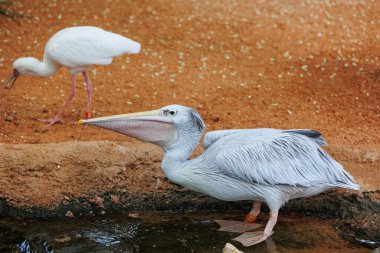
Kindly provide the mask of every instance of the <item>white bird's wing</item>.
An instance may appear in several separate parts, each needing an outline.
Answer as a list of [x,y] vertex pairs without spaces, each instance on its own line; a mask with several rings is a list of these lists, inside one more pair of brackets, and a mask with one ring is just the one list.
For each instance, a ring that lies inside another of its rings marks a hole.
[[112,63],[112,58],[127,53],[138,53],[140,50],[140,44],[123,36],[94,27],[72,27],[60,31],[51,37],[45,48],[45,58],[47,56],[62,65],[72,68],[94,65],[106,65]]
[[[227,175],[242,181],[252,183],[257,183],[267,185],[277,185],[282,184],[296,186],[308,186],[320,184],[329,184],[336,185],[343,184],[352,185],[352,189],[359,187],[353,184],[354,181],[350,174],[345,171],[342,166],[333,159],[321,148],[317,142],[313,141],[304,133],[296,132],[299,130],[290,130],[288,131],[263,129],[261,133],[248,130],[238,132],[218,141],[218,144],[223,148],[218,148],[216,156],[216,162],[220,170]],[[232,142],[232,146],[227,144]]]

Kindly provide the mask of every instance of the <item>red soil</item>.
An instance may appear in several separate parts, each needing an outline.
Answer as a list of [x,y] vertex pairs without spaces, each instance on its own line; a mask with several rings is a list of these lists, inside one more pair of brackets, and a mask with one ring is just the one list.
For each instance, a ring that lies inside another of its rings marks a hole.
[[[208,129],[272,127],[277,128],[311,128],[321,131],[330,144],[379,144],[380,106],[380,69],[379,65],[380,39],[377,11],[380,7],[380,1],[309,1],[309,3],[297,1],[192,1],[98,1],[94,4],[78,1],[17,1],[11,8],[33,17],[29,19],[17,19],[21,25],[0,15],[0,81],[4,82],[11,72],[11,64],[17,57],[32,56],[42,59],[45,43],[57,31],[66,27],[82,25],[98,26],[134,39],[142,44],[142,52],[138,55],[127,55],[116,58],[111,66],[93,67],[90,76],[95,88],[93,99],[94,116],[100,116],[154,109],[173,103],[186,105],[197,109],[205,119]],[[69,70],[63,68],[51,78],[20,77],[10,95],[0,99],[0,143],[26,143],[59,142],[67,140],[130,140],[114,133],[93,128],[84,128],[70,124],[58,124],[43,130],[44,124],[35,119],[53,117],[70,92]],[[86,94],[83,78],[79,75],[77,85],[77,95],[67,111],[65,119],[71,123],[85,116],[86,108]]]

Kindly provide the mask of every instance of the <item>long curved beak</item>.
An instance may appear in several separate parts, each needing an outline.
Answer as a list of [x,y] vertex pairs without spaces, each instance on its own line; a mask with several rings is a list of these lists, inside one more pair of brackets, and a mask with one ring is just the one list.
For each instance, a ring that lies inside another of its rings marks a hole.
[[[8,92],[7,92],[6,96],[7,95],[9,94],[11,89],[13,88],[14,84],[19,76],[18,72],[15,70],[14,70],[9,78],[3,85],[0,91],[0,93],[1,95],[6,87],[8,87]],[[8,84],[12,81],[13,79],[13,81],[9,87],[8,86]]]
[[80,120],[78,122],[79,125],[91,125],[103,128],[136,138],[142,141],[156,144],[160,146],[164,146],[169,145],[178,139],[178,133],[174,125],[174,121],[166,117],[162,116],[160,110],[153,110],[155,111],[150,111],[118,115]]

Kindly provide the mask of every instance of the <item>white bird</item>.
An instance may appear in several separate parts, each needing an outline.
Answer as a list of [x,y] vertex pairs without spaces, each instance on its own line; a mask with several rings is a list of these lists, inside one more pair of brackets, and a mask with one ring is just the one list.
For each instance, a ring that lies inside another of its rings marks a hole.
[[13,62],[13,71],[10,77],[3,86],[0,92],[0,95],[5,88],[14,79],[8,90],[7,95],[20,75],[26,75],[41,76],[45,77],[53,75],[60,67],[64,66],[70,69],[71,79],[71,93],[67,100],[65,101],[57,115],[53,119],[41,120],[51,125],[57,122],[63,122],[62,117],[63,112],[75,95],[75,74],[82,72],[87,86],[88,102],[86,118],[92,118],[91,107],[92,86],[87,73],[91,65],[108,65],[112,63],[113,58],[126,53],[132,54],[136,54],[140,52],[140,44],[121,35],[106,31],[97,27],[85,26],[79,27],[72,27],[61,30],[52,36],[47,43],[45,47],[43,60],[42,62],[32,57],[23,57],[18,59]]
[[[280,207],[292,199],[312,196],[337,187],[356,190],[360,188],[349,173],[320,147],[327,144],[318,131],[300,129],[290,130],[268,129],[238,129],[215,131],[206,134],[203,144],[205,151],[195,159],[189,160],[190,156],[203,134],[205,126],[201,116],[193,109],[178,105],[170,105],[154,111],[119,115],[82,120],[78,124],[92,125],[104,128],[148,142],[155,144],[163,148],[164,156],[161,166],[164,173],[169,179],[175,183],[224,201],[253,200],[253,207],[244,222],[228,221],[217,221],[221,226],[220,231],[245,232],[235,239],[247,247],[265,241],[271,234],[276,223]],[[270,210],[270,218],[263,232],[247,232],[258,227],[252,223],[260,212],[261,202],[266,202]]]

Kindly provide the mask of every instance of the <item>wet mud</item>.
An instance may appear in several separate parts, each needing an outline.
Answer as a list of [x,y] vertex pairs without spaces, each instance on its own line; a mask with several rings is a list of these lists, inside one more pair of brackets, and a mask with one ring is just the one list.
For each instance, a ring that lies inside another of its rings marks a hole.
[[[317,218],[294,215],[282,215],[275,228],[273,236],[263,243],[248,248],[242,247],[238,242],[231,240],[240,234],[217,231],[218,225],[214,223],[212,219],[230,219],[237,220],[243,217],[245,213],[237,212],[220,213],[216,212],[198,212],[194,213],[172,215],[160,213],[134,213],[122,216],[105,216],[93,218],[36,220],[20,219],[16,220],[0,219],[0,252],[26,252],[27,248],[41,252],[115,252],[184,253],[191,252],[220,253],[227,242],[231,243],[246,253],[279,253],[310,252],[365,253],[373,251],[369,248],[363,245],[353,238],[342,237],[334,227],[332,222]],[[268,214],[262,214],[257,222],[265,224]]]

